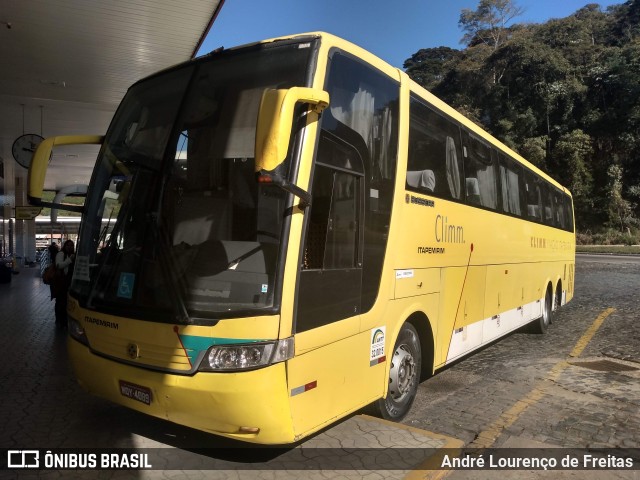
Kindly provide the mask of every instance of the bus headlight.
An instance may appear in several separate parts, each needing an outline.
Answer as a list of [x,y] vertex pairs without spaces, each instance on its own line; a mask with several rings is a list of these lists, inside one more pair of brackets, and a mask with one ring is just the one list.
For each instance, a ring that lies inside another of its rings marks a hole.
[[76,320],[70,317],[69,316],[68,323],[69,333],[71,337],[83,344],[89,346],[88,338],[87,338],[84,330],[80,323]]
[[273,342],[256,343],[246,344],[222,345],[212,346],[205,355],[199,367],[199,371],[235,371],[253,369],[284,361],[293,357],[294,349],[294,345],[293,336],[289,338]]

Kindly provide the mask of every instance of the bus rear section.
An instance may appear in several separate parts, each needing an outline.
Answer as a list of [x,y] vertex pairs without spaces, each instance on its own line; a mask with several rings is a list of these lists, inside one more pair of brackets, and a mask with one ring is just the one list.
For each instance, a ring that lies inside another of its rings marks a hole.
[[572,200],[567,190],[453,110],[416,85],[409,101],[409,139],[405,191],[398,228],[413,233],[399,238],[397,268],[401,273],[396,284],[396,291],[409,291],[418,296],[421,290],[438,291],[437,307],[423,312],[438,328],[433,362],[436,368],[456,360],[478,348],[528,324],[531,330],[541,333],[546,330],[556,309],[572,299],[574,292],[575,245]]

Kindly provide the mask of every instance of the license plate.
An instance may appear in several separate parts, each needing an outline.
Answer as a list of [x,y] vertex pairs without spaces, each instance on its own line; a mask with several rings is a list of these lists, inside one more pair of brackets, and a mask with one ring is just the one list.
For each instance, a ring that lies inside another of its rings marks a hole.
[[134,384],[124,381],[120,380],[119,383],[120,389],[120,393],[124,396],[148,405],[150,405],[152,398],[152,394],[151,389],[146,387]]

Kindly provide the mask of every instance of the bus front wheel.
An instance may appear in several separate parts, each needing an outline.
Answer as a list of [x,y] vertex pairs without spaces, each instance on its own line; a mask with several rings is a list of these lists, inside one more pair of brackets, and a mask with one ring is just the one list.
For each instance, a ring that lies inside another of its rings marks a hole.
[[398,336],[391,357],[387,359],[390,363],[389,381],[387,396],[374,402],[374,410],[377,415],[387,420],[400,421],[407,415],[416,396],[419,384],[421,369],[421,355],[420,340],[416,329],[409,323],[405,323]]

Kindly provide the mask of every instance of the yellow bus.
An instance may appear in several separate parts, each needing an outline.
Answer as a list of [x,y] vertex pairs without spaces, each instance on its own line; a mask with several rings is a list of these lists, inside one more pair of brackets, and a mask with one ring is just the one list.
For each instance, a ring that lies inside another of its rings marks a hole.
[[54,137],[43,142],[34,157],[29,178],[29,200],[40,205],[48,158],[54,145],[101,143],[84,208],[73,280],[69,294],[69,354],[77,380],[89,392],[138,411],[215,434],[260,444],[292,443],[369,404],[385,419],[400,420],[409,412],[421,379],[489,342],[527,324],[544,333],[555,310],[573,297],[575,253],[573,209],[569,191],[391,66],[361,48],[327,33],[311,33],[275,39],[212,53],[141,80],[129,89],[104,137]]

